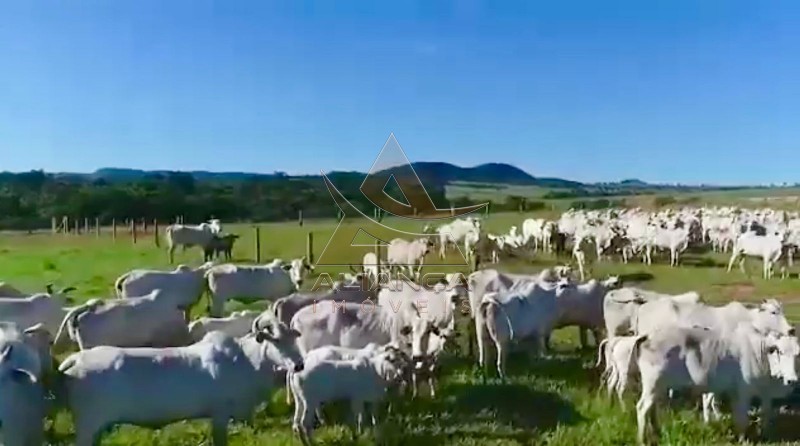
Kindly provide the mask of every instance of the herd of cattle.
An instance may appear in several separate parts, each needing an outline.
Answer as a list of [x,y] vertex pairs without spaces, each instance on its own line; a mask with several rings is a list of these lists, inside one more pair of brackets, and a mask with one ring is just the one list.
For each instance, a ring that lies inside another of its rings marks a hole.
[[[77,446],[97,445],[105,431],[118,424],[157,427],[184,420],[210,419],[214,445],[225,445],[229,421],[248,422],[275,387],[284,386],[295,408],[292,427],[304,444],[311,443],[314,426],[325,421],[319,408],[332,401],[348,400],[356,422],[353,433],[361,432],[364,414],[375,427],[377,409],[391,393],[418,395],[419,386],[425,383],[434,398],[445,348],[459,335],[469,337],[470,353],[476,345],[478,366],[485,369],[489,344],[496,350],[498,375],[506,380],[505,362],[511,349],[520,348],[538,357],[548,353],[552,330],[572,326],[579,327],[582,346],[587,346],[590,331],[599,349],[598,365],[605,364],[602,378],[609,392],[622,396],[635,380],[642,389],[636,409],[640,443],[657,432],[655,404],[688,388],[702,395],[704,420],[719,416],[718,398],[729,395],[736,432],[744,434],[753,397],[760,398],[765,430],[774,411],[772,402],[793,391],[800,346],[779,302],[771,299],[752,307],[735,301],[724,306],[709,306],[696,291],[674,296],[623,285],[618,277],[585,281],[566,266],[549,268],[532,275],[510,274],[486,267],[467,275],[452,272],[432,287],[404,279],[381,280],[379,266],[409,267],[414,275],[437,242],[442,256],[450,243],[465,242],[468,256],[476,252],[470,241],[475,227],[480,241],[480,222],[469,218],[438,229],[439,237],[391,241],[385,260],[367,253],[360,273],[346,276],[329,291],[300,292],[303,280],[314,268],[304,258],[253,265],[209,262],[194,268],[182,265],[170,271],[135,269],[117,278],[114,297],[75,304],[70,297],[71,288],[30,294],[0,282],[0,434],[5,445],[41,445],[46,437],[44,420],[61,407],[73,413]],[[776,212],[705,211],[651,214],[642,224],[636,211],[599,213],[569,212],[557,222],[524,221],[521,242],[549,249],[552,233],[573,235],[575,254],[586,248],[582,240],[593,239],[599,255],[609,255],[608,247],[647,252],[675,234],[686,233],[691,240],[717,240],[722,231],[745,232],[731,236],[735,251],[743,237],[771,237],[794,226]],[[176,227],[167,228],[171,253],[177,245],[207,246],[191,237],[206,231],[221,240],[219,223]],[[272,302],[266,311],[245,310],[223,315],[225,303],[232,300]],[[207,293],[210,316],[190,321],[189,312]],[[461,308],[472,319],[467,333],[458,333],[456,320]],[[485,237],[500,245],[517,243],[515,230],[509,235]],[[625,239],[627,243],[605,242],[605,230]],[[57,364],[54,356],[78,349]],[[780,243],[792,243],[785,232]],[[643,238],[635,236],[641,222]]]

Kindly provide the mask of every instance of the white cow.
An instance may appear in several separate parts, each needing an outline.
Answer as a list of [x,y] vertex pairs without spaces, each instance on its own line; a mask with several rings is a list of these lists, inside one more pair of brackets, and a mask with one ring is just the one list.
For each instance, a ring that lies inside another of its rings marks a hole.
[[251,331],[253,323],[260,313],[256,311],[248,310],[245,310],[232,313],[226,317],[221,318],[205,317],[200,318],[193,321],[188,325],[189,334],[193,342],[198,342],[208,333],[215,331],[219,331],[224,333],[229,336],[236,338],[242,337]]
[[379,262],[378,256],[373,252],[367,252],[363,257],[362,263],[363,271],[366,275],[368,279],[374,283],[378,283],[380,271]]
[[387,249],[387,264],[388,268],[406,268],[409,274],[409,277],[415,280],[419,278],[421,270],[424,264],[424,258],[429,253],[433,243],[428,239],[424,238],[417,239],[412,241],[396,238],[391,241]]
[[192,247],[197,246],[203,249],[212,243],[213,237],[221,232],[221,227],[218,220],[214,220],[207,223],[202,223],[196,226],[189,225],[175,224],[169,226],[165,229],[170,264],[174,262],[174,251],[177,246],[182,246],[184,250],[188,247]]
[[726,393],[732,396],[734,426],[739,436],[744,436],[748,423],[748,412],[753,398],[758,396],[762,403],[763,423],[769,425],[773,414],[771,396],[774,379],[778,379],[789,386],[797,381],[795,362],[800,351],[797,340],[792,336],[778,336],[763,334],[748,324],[742,324],[727,332],[713,329],[668,327],[638,338],[633,350],[633,356],[640,372],[642,391],[637,407],[638,441],[644,445],[648,432],[658,433],[654,406],[657,399],[669,390],[694,389],[715,394]]
[[[562,291],[556,301],[557,307],[557,317],[555,322],[554,329],[570,326],[578,326],[580,341],[583,348],[588,346],[587,331],[592,331],[596,345],[602,340],[601,334],[605,327],[604,312],[604,300],[607,292],[621,285],[619,276],[613,276],[603,281],[591,280],[585,283],[576,285],[568,282],[562,285]],[[546,337],[546,341],[549,350],[549,339]]]
[[39,293],[28,297],[0,298],[0,321],[6,321],[15,323],[20,327],[30,327],[40,324],[50,333],[56,333],[61,323],[68,311],[64,306],[68,303],[66,293],[75,288],[69,287],[58,293],[51,294]]
[[507,291],[488,293],[483,298],[476,319],[478,350],[478,360],[481,368],[485,367],[484,331],[488,333],[497,350],[497,370],[501,379],[505,379],[505,362],[510,341],[517,342],[533,339],[537,340],[537,349],[540,354],[545,351],[545,340],[552,330],[557,318],[556,300],[562,284],[555,285],[544,282],[529,282]]
[[76,446],[89,446],[98,444],[103,431],[117,424],[130,424],[153,428],[184,420],[211,419],[213,445],[226,446],[229,420],[249,421],[256,407],[266,400],[276,380],[275,370],[281,368],[302,368],[302,361],[294,347],[295,333],[283,327],[235,339],[220,332],[210,332],[200,342],[184,347],[159,349],[149,348],[122,348],[102,346],[76,353],[66,358],[59,368],[65,377],[65,386],[68,402],[75,419]]
[[305,256],[294,260],[288,265],[284,265],[275,261],[266,265],[239,265],[229,264],[217,265],[208,270],[205,275],[208,281],[208,286],[211,296],[210,316],[221,317],[226,300],[236,299],[249,301],[264,300],[273,300],[295,293],[300,287],[308,271],[313,271],[314,267],[307,263]]
[[276,300],[268,311],[281,322],[288,325],[296,313],[301,309],[307,306],[330,301],[356,303],[356,304],[367,303],[368,299],[375,299],[375,292],[370,290],[363,290],[359,287],[349,287],[345,286],[338,289],[322,292],[306,293],[298,292]]
[[690,292],[677,295],[672,295],[631,287],[625,287],[620,289],[609,291],[603,301],[603,315],[605,323],[606,337],[622,336],[634,330],[636,319],[641,306],[647,302],[664,298],[671,299],[679,304],[684,303],[700,303],[700,295],[696,292]]
[[44,423],[47,411],[44,386],[42,381],[45,373],[37,348],[31,345],[29,339],[13,324],[3,324],[0,328],[0,396],[0,443],[7,445],[44,445]]
[[[445,259],[447,244],[451,243],[455,245],[463,241],[468,234],[480,234],[481,230],[480,220],[473,218],[468,218],[464,219],[458,219],[450,223],[440,226],[436,230],[439,236],[439,254],[441,259]],[[468,255],[465,251],[464,255]]]
[[598,345],[598,359],[596,365],[598,368],[605,361],[605,368],[601,376],[601,382],[606,386],[609,398],[615,391],[621,407],[625,407],[624,393],[627,388],[628,382],[633,375],[638,370],[635,363],[631,361],[631,357],[635,343],[639,340],[640,336],[613,336],[605,339]]
[[156,290],[162,290],[161,298],[174,298],[176,307],[188,312],[191,306],[197,303],[206,288],[205,273],[214,266],[213,262],[208,262],[194,269],[184,265],[179,265],[174,271],[165,271],[138,269],[127,272],[118,278],[115,283],[115,290],[119,298],[139,297],[147,295]]
[[[322,404],[338,400],[349,400],[352,412],[356,419],[356,433],[361,433],[366,404],[374,405],[383,401],[390,385],[400,380],[403,376],[403,367],[405,363],[402,352],[395,348],[388,348],[371,356],[339,361],[321,361],[309,366],[302,371],[292,374],[291,382],[292,390],[295,400],[295,413],[293,421],[293,429],[297,432],[304,444],[310,444],[313,425],[314,415]],[[374,411],[371,415],[372,426],[376,426],[377,422]]]
[[763,278],[767,279],[771,278],[773,265],[784,255],[787,247],[785,243],[785,236],[781,234],[758,235],[755,231],[749,231],[740,235],[736,240],[732,251],[732,255],[728,265],[727,271],[730,272],[734,263],[740,258],[739,265],[742,272],[745,273],[745,268],[744,264],[747,256],[760,257],[763,261]]
[[166,347],[186,345],[191,342],[183,311],[173,306],[170,298],[161,298],[162,290],[156,290],[148,295],[136,298],[109,300],[91,299],[86,303],[70,310],[59,327],[54,342],[58,344],[65,332],[72,341],[76,342],[80,350],[102,345],[122,347]]

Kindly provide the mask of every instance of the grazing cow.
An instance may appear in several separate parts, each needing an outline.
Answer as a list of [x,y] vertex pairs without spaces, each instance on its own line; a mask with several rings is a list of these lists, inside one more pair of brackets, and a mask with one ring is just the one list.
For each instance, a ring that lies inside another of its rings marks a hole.
[[120,276],[115,283],[115,288],[118,298],[125,298],[146,296],[156,290],[164,291],[158,297],[163,298],[175,299],[172,303],[175,307],[185,311],[188,319],[188,312],[191,306],[197,303],[206,288],[205,273],[215,265],[210,261],[198,267],[193,269],[185,265],[179,265],[174,271],[166,271],[139,269],[133,270]]
[[417,280],[424,264],[424,258],[429,252],[432,246],[432,242],[428,239],[422,238],[411,241],[398,238],[391,241],[387,249],[387,265],[390,270],[393,268],[401,268],[405,267],[409,273],[409,277]]
[[745,273],[745,261],[747,256],[760,257],[763,261],[763,278],[767,279],[771,278],[773,271],[773,265],[785,254],[788,247],[785,242],[785,234],[774,234],[760,235],[753,231],[749,231],[742,234],[736,239],[728,266],[727,271],[730,272],[734,263],[739,259],[739,265],[742,273]]
[[371,299],[375,299],[377,294],[373,291],[365,290],[345,286],[339,289],[318,293],[294,293],[288,296],[276,300],[269,311],[280,321],[285,324],[290,324],[293,317],[299,310],[307,306],[323,302],[332,301],[339,303],[346,302],[359,304]]
[[289,264],[284,266],[281,262],[275,261],[266,265],[242,265],[226,264],[214,266],[206,272],[211,298],[210,316],[220,317],[226,301],[234,299],[249,301],[264,300],[272,300],[289,295],[299,289],[308,271],[313,271],[314,267],[307,263],[305,256],[294,260]]
[[[619,276],[613,276],[601,282],[594,279],[582,284],[577,285],[567,282],[563,285],[563,290],[556,301],[557,307],[557,318],[553,329],[576,325],[579,329],[580,341],[583,348],[588,348],[587,331],[591,331],[597,345],[601,340],[601,334],[605,327],[605,322],[603,313],[604,301],[607,292],[621,285]],[[547,348],[549,349],[549,337],[545,338]]]
[[57,345],[65,331],[69,338],[76,343],[81,350],[103,345],[121,347],[166,347],[186,345],[191,342],[183,311],[173,306],[171,298],[162,298],[163,291],[156,290],[143,297],[104,301],[96,298],[69,311],[58,330],[54,341]]
[[44,445],[44,423],[47,412],[47,407],[43,382],[44,368],[36,347],[30,344],[30,339],[13,324],[3,324],[0,328],[0,397],[0,434],[2,434],[2,443],[6,445]]
[[795,361],[800,351],[797,340],[792,336],[777,336],[765,334],[755,329],[749,324],[740,324],[729,332],[701,327],[691,328],[667,327],[638,338],[633,348],[632,357],[640,371],[642,392],[637,407],[638,441],[644,445],[648,432],[658,433],[654,406],[657,399],[668,390],[688,389],[716,394],[725,393],[732,397],[734,427],[739,435],[743,437],[748,424],[748,411],[754,397],[760,397],[764,424],[769,426],[772,415],[771,389],[774,379],[782,380],[784,384],[791,385],[797,381]]
[[[479,220],[474,218],[467,218],[465,219],[458,219],[450,223],[440,226],[436,230],[439,236],[439,254],[441,259],[445,259],[447,244],[451,243],[455,245],[465,240],[468,234],[479,234],[481,231],[481,225]],[[472,239],[477,239],[474,235]],[[464,256],[468,255],[465,251]]]
[[207,261],[218,258],[223,255],[225,260],[230,261],[232,258],[232,254],[235,242],[240,236],[236,234],[226,234],[221,236],[215,235],[213,237],[208,245],[204,246],[204,260]]
[[683,227],[681,228],[674,228],[670,229],[658,228],[653,239],[646,246],[645,254],[648,266],[651,264],[651,252],[653,247],[658,248],[665,249],[670,252],[670,267],[678,266],[680,259],[680,254],[688,248],[690,232],[689,234],[689,228]]
[[518,342],[532,339],[536,339],[539,355],[546,349],[545,340],[552,330],[557,318],[556,301],[561,289],[565,286],[565,282],[561,282],[557,285],[537,281],[525,283],[506,291],[489,293],[484,296],[476,316],[479,367],[483,369],[486,363],[486,357],[483,343],[484,331],[488,333],[497,350],[497,370],[501,379],[505,379],[505,363],[510,341]]
[[0,298],[0,321],[14,322],[18,327],[32,327],[43,323],[43,328],[50,333],[56,333],[61,323],[68,311],[65,307],[68,301],[67,293],[75,289],[74,287],[68,287],[57,293],[50,294],[40,293],[24,298],[17,297],[11,298]]
[[[300,437],[304,445],[311,444],[311,438],[314,416],[322,404],[339,400],[349,400],[352,413],[356,420],[354,436],[361,433],[366,404],[376,405],[385,399],[389,386],[403,378],[403,368],[406,363],[402,351],[390,346],[370,356],[338,361],[323,360],[307,366],[302,371],[292,374],[291,381],[292,392],[295,399],[295,414],[293,420],[293,429]],[[371,419],[373,427],[378,424],[372,407]]]
[[184,420],[211,419],[213,445],[226,446],[229,420],[250,421],[256,407],[266,400],[276,380],[276,368],[302,369],[302,360],[293,346],[297,335],[286,327],[279,327],[235,339],[220,332],[210,332],[200,342],[184,347],[158,349],[154,348],[124,348],[101,346],[75,353],[64,360],[59,369],[64,374],[67,399],[75,420],[76,446],[97,445],[103,432],[114,425],[124,423],[153,428]]
[[641,307],[644,303],[662,298],[669,298],[679,303],[683,302],[696,303],[700,301],[700,295],[695,292],[690,292],[679,295],[670,295],[632,287],[627,287],[609,291],[603,300],[603,315],[605,323],[606,337],[622,336],[634,330],[634,322]]
[[221,229],[219,224],[219,220],[214,220],[207,223],[202,223],[198,226],[194,226],[178,224],[169,225],[166,229],[166,235],[169,259],[170,263],[174,263],[174,252],[176,247],[182,246],[184,250],[188,247],[198,246],[203,249],[210,244],[215,236],[220,233]]
[[232,337],[237,338],[244,336],[251,331],[253,323],[260,313],[256,311],[248,310],[232,312],[229,316],[221,318],[203,317],[195,320],[190,323],[188,327],[190,336],[193,342],[198,342],[208,333],[215,331],[220,331]]

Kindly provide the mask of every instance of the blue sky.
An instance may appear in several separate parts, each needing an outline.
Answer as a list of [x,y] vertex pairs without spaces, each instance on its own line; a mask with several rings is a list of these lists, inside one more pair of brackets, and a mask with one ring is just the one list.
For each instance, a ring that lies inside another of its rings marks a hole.
[[64,2],[17,0],[0,4],[0,170],[90,171],[108,166],[153,169],[196,169],[307,173],[339,169],[367,171],[392,131],[411,160],[447,161],[466,166],[487,162],[509,162],[537,175],[596,181],[638,177],[647,181],[732,184],[800,181],[800,1],[621,1],[497,2],[424,0],[419,2],[331,1],[94,1]]

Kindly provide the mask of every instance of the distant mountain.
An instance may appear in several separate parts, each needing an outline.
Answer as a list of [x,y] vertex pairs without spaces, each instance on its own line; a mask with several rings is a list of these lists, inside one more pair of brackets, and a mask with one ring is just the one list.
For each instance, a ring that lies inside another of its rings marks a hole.
[[[462,167],[442,162],[417,162],[412,164],[413,168],[424,184],[437,185],[444,185],[455,182],[464,182],[521,185],[531,185],[555,188],[575,188],[584,187],[583,183],[556,178],[538,178],[512,165],[501,163],[489,163],[471,167]],[[110,168],[100,168],[91,174],[67,173],[60,173],[56,175],[65,179],[86,178],[90,180],[97,180],[101,179],[110,182],[118,182],[135,181],[149,176],[160,175],[166,175],[176,172],[167,170],[155,170],[151,171],[136,169]],[[288,175],[278,172],[270,174],[239,172],[188,171],[183,173],[190,174],[196,179],[202,181],[237,181],[249,178],[282,177]],[[351,171],[347,172],[331,172],[331,176],[346,176],[351,177],[356,175],[365,176],[367,173]],[[403,166],[385,170],[382,174],[403,174]],[[319,175],[303,175],[304,178],[315,177]]]

